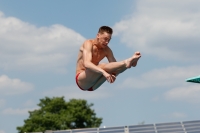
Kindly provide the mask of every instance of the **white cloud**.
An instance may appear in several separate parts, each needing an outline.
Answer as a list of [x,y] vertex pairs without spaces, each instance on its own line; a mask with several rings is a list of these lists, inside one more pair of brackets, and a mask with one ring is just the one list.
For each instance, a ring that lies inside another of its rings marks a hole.
[[32,100],[28,100],[23,104],[25,107],[29,107],[35,105],[35,102]]
[[5,131],[1,130],[0,129],[0,133],[7,133]]
[[66,66],[72,58],[76,58],[78,50],[78,47],[82,44],[85,39],[79,34],[72,30],[68,28],[58,24],[53,25],[49,27],[37,27],[31,24],[22,21],[17,18],[13,17],[7,17],[0,11],[0,48],[1,46],[0,53],[0,63],[1,61],[0,68],[5,70],[9,70],[13,69],[18,70],[40,70],[47,71],[49,70],[62,73],[67,71]]
[[178,112],[173,112],[173,113],[166,115],[164,115],[164,117],[171,118],[176,118],[181,119],[182,118],[186,118],[188,116],[184,113]]
[[33,90],[33,85],[29,83],[21,81],[20,79],[12,79],[5,75],[1,75],[3,76],[0,76],[0,95],[11,95],[22,94],[30,91]]
[[79,87],[73,86],[69,86],[67,87],[58,87],[53,89],[43,93],[45,94],[43,95],[52,96],[65,96],[66,100],[69,99],[75,98],[80,99],[87,99],[85,100],[92,99],[99,99],[107,97],[109,97],[112,95],[110,94],[106,91],[104,90],[107,88],[101,87],[100,88],[96,90],[91,92],[89,91],[83,91],[78,88]]
[[6,102],[4,99],[0,99],[0,108],[4,106]]
[[136,89],[140,88],[144,88],[161,87],[159,88],[174,87],[181,86],[185,85],[186,82],[185,81],[186,79],[192,77],[197,76],[197,73],[200,73],[200,67],[198,64],[197,66],[181,67],[173,66],[165,68],[157,69],[152,70],[139,76],[131,77],[124,80],[120,86],[120,87],[125,88],[136,88]]
[[192,103],[199,103],[200,101],[200,91],[199,84],[195,84],[193,83],[194,85],[187,86],[183,86],[175,88],[165,93],[165,98],[168,100],[173,100],[186,101]]
[[136,77],[131,77],[124,80],[119,86],[119,88],[144,89],[149,89],[156,88],[165,89],[169,89],[170,91],[165,92],[163,97],[161,99],[161,95],[157,96],[152,99],[153,101],[157,101],[164,98],[164,99],[168,100],[183,101],[193,103],[199,103],[200,99],[200,91],[199,84],[191,83],[186,82],[186,79],[191,77],[198,76],[200,72],[200,67],[198,64],[197,66],[181,67],[175,67],[177,66],[164,68],[159,69],[155,69]]
[[200,33],[200,18],[197,16],[200,16],[200,10],[198,6],[200,3],[200,1],[196,0],[190,0],[192,1],[184,0],[179,0],[175,1],[169,0],[165,1],[155,0],[137,0],[137,7],[136,11],[132,15],[132,16],[115,24],[114,29],[114,33],[120,37],[122,42],[135,51],[139,50],[143,53],[153,55],[159,58],[168,60],[185,61],[199,61],[198,57],[200,56],[199,48],[200,50],[200,37],[199,39]]
[[27,108],[19,109],[21,108],[15,109],[11,108],[6,108],[8,109],[4,109],[2,112],[2,114],[7,115],[28,115],[28,111],[32,111],[36,109],[39,109],[37,108]]
[[157,97],[153,97],[151,100],[154,102],[156,102],[160,101],[160,97],[159,96],[155,96]]
[[172,115],[172,117],[179,118],[184,118],[188,116],[184,113],[174,112]]

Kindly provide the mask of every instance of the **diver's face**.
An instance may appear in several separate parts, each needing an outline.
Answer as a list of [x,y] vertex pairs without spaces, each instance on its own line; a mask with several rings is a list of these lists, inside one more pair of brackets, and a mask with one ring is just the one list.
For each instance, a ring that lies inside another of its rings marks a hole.
[[100,46],[100,47],[104,48],[107,47],[107,46],[111,39],[111,34],[106,32],[102,32],[104,33],[98,33],[97,36],[97,40]]

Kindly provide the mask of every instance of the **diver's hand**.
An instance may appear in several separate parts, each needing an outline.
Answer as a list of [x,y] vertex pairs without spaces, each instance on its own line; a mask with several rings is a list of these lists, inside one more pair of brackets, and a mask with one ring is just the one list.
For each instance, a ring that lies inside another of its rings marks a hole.
[[108,72],[104,72],[103,74],[106,79],[109,83],[113,83],[115,81],[116,77],[115,75],[107,73]]

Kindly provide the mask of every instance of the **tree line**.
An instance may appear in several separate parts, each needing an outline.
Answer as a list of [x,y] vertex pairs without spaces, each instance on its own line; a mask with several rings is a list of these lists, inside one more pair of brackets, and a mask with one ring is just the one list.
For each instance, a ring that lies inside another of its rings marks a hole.
[[70,99],[69,101],[65,101],[64,97],[54,97],[52,98],[46,97],[42,99],[40,99],[40,104],[37,104],[40,108],[32,111],[29,111],[29,118],[26,119],[23,126],[19,126],[17,127],[18,133],[31,132],[43,132],[47,130],[63,130],[81,128],[95,128],[100,126],[102,122],[102,118],[98,118],[96,115],[95,111],[91,108],[93,105],[92,103],[89,104],[86,100],[80,99]]

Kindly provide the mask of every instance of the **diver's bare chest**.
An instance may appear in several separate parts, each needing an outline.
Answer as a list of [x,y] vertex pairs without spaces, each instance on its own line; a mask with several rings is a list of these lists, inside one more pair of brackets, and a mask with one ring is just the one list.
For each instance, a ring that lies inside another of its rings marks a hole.
[[105,56],[105,51],[101,49],[94,48],[92,52],[92,59],[96,61],[99,61],[103,59],[106,55]]

